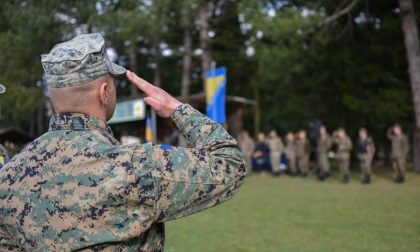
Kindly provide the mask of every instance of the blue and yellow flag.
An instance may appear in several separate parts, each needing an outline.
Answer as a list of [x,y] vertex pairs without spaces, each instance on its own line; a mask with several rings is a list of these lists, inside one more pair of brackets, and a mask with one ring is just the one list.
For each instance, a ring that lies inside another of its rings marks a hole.
[[206,85],[205,84],[206,90],[206,105],[207,103],[206,112],[208,117],[216,122],[221,124],[226,122],[225,105],[226,81],[226,67],[220,67],[213,70],[209,70],[207,74]]
[[146,142],[154,142],[154,137],[152,121],[150,117],[151,116],[147,116],[146,120],[145,137]]

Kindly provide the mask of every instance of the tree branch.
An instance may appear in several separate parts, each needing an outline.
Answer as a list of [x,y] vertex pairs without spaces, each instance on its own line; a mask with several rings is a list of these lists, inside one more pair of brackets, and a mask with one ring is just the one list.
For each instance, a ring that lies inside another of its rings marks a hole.
[[352,0],[348,5],[339,11],[327,17],[319,23],[319,27],[323,26],[328,25],[332,22],[336,20],[342,16],[348,13],[356,6],[359,1],[360,0]]

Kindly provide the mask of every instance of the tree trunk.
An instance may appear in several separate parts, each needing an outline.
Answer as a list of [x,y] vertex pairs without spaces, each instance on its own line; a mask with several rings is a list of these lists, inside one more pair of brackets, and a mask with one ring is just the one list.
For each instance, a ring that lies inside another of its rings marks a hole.
[[259,75],[259,61],[257,64],[257,75],[255,79],[254,78],[253,89],[255,103],[254,110],[254,136],[256,140],[257,138],[257,136],[261,129],[260,128],[260,92],[259,87],[260,79],[258,75]]
[[[127,50],[128,58],[129,62],[130,70],[135,73],[138,74],[137,63],[137,49],[135,41],[130,41],[130,44]],[[138,90],[134,85],[130,85],[130,95],[132,96],[136,96],[137,93],[138,95]]]
[[207,75],[207,71],[210,69],[211,65],[211,59],[210,44],[209,46],[210,40],[208,34],[209,30],[208,9],[208,1],[206,0],[202,0],[200,3],[199,15],[200,17],[200,46],[202,50],[202,60],[201,64],[203,88],[203,91],[205,91],[205,82]]
[[38,108],[36,113],[37,129],[36,133],[38,137],[39,136],[41,135],[45,132],[44,125],[44,105],[43,105]]
[[154,44],[154,60],[155,66],[154,73],[153,84],[158,87],[161,87],[161,60],[159,44],[160,44],[160,38],[158,37],[156,37]]
[[183,60],[182,71],[181,94],[181,96],[185,97],[189,95],[190,93],[191,80],[192,62],[192,39],[190,27],[186,27],[184,30],[184,46],[183,44],[184,50]]
[[399,1],[402,24],[402,31],[403,29],[407,57],[409,68],[409,73],[412,90],[413,100],[414,103],[415,119],[414,146],[413,147],[414,151],[413,160],[413,167],[415,171],[420,172],[420,59],[419,38],[418,31],[414,9],[412,0],[401,0]]

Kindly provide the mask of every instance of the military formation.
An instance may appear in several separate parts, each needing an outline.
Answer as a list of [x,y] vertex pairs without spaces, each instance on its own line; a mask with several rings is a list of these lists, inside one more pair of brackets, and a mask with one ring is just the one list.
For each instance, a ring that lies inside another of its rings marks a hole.
[[[284,173],[294,176],[298,175],[305,177],[311,174],[316,174],[320,181],[328,179],[331,174],[331,160],[337,164],[340,175],[340,179],[342,183],[348,183],[350,179],[350,169],[352,152],[356,158],[362,174],[361,181],[364,185],[372,182],[372,163],[376,152],[374,141],[365,128],[359,128],[357,140],[354,143],[343,128],[339,128],[330,135],[325,126],[320,126],[315,145],[312,147],[305,130],[299,130],[297,133],[289,132],[284,136],[284,145],[281,138],[277,134],[275,130],[270,130],[266,138],[264,133],[259,132],[256,146],[252,139],[246,131],[242,132],[238,137],[239,144],[243,150],[246,162],[253,172],[264,174],[268,172],[277,175]],[[395,173],[394,180],[397,183],[403,183],[405,180],[406,161],[409,153],[409,142],[407,136],[403,133],[400,125],[396,124],[387,131],[387,136],[391,144],[391,152],[390,156]],[[314,161],[311,168],[311,156]]]

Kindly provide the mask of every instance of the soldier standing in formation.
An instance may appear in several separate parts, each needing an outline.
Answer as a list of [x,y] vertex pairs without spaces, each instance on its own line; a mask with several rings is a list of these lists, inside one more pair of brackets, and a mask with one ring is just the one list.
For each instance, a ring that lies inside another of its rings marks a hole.
[[349,175],[350,157],[350,153],[352,149],[352,141],[347,135],[344,129],[343,128],[339,128],[336,132],[333,133],[333,140],[335,144],[337,149],[336,156],[341,174],[342,176],[342,180],[340,180],[344,183],[348,183],[349,181]]
[[244,157],[248,170],[248,171],[252,170],[252,156],[255,148],[255,144],[252,138],[250,137],[248,132],[246,131],[242,131],[239,136],[238,138],[238,142],[240,146],[243,153]]
[[391,157],[392,163],[395,173],[395,177],[394,179],[396,183],[403,183],[405,179],[405,173],[406,159],[409,152],[409,144],[407,136],[403,133],[399,124],[396,124],[388,130],[387,135],[388,138],[391,142]]
[[320,129],[320,136],[317,142],[317,153],[318,163],[320,170],[319,180],[324,180],[329,176],[330,172],[330,165],[328,157],[328,153],[332,146],[332,142],[331,138],[326,129],[325,126],[321,126]]
[[306,131],[301,129],[298,133],[297,140],[295,141],[296,153],[296,159],[298,167],[300,172],[303,177],[307,177],[309,172],[309,168],[310,148],[310,144],[306,136]]
[[364,128],[360,128],[359,131],[359,137],[357,141],[356,149],[357,157],[359,161],[362,172],[362,183],[365,184],[369,184],[371,181],[371,174],[372,176],[371,166],[375,151],[375,147],[374,142],[370,136],[368,136],[368,131]]
[[261,174],[265,174],[265,172],[267,172],[271,171],[270,154],[270,150],[266,142],[265,134],[261,132],[256,136],[258,141],[255,147],[255,149],[253,155],[253,171],[257,172],[261,172]]
[[281,173],[280,165],[280,161],[281,155],[283,152],[284,147],[281,139],[277,134],[276,130],[271,130],[268,135],[268,138],[266,142],[270,150],[270,158],[271,166],[273,174],[277,175]]
[[[169,94],[110,61],[104,46],[105,42],[99,33],[80,35],[69,41],[56,45],[49,54],[41,56],[52,104],[56,113],[51,118],[48,132],[33,141],[2,169],[0,180],[0,250],[51,251],[162,251],[164,246],[164,222],[192,214],[217,205],[231,198],[243,182],[246,171],[242,153],[235,139],[229,135],[225,129],[188,105],[181,103]],[[121,145],[113,136],[111,129],[106,123],[113,115],[116,103],[115,76],[124,74],[138,88],[145,93],[145,100],[161,117],[170,117],[192,148],[183,148],[164,145],[142,144]]]
[[285,149],[284,151],[288,161],[288,168],[290,172],[291,175],[294,176],[297,174],[296,165],[296,148],[295,144],[294,135],[292,132],[288,132],[286,136],[286,142]]

